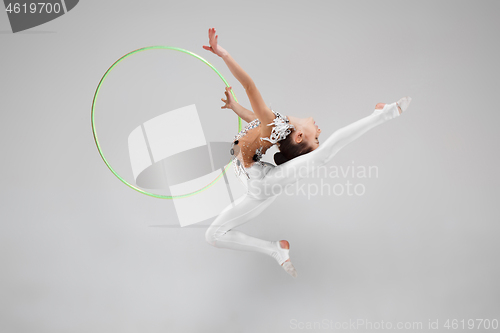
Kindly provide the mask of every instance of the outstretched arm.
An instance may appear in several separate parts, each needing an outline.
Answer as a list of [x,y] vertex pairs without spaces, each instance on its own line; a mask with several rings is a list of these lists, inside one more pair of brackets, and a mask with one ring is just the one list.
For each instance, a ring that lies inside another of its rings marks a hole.
[[203,45],[203,48],[212,52],[222,58],[230,70],[233,75],[240,83],[246,90],[252,85],[254,85],[254,83],[250,76],[244,71],[241,67],[232,57],[227,51],[218,44],[218,35],[215,35],[215,28],[211,28],[209,31],[209,40],[210,46]]
[[[209,36],[210,46],[203,45],[203,48],[212,52],[222,58],[236,79],[241,83],[245,90],[250,101],[253,110],[257,118],[264,124],[268,124],[272,122],[275,117],[272,111],[265,103],[255,84],[251,78],[231,56],[229,53],[218,44],[218,37],[215,33],[215,29],[211,28],[209,31]],[[269,126],[262,126],[262,136],[267,137],[270,135],[272,128]]]

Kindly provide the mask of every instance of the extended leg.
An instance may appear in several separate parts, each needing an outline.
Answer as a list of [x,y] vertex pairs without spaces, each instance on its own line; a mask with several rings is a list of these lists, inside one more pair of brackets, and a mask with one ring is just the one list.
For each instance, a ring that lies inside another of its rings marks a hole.
[[314,172],[317,168],[325,164],[341,149],[367,132],[371,129],[389,120],[399,116],[400,111],[396,103],[386,104],[382,109],[377,109],[370,115],[340,129],[333,133],[320,147],[313,151],[295,158],[275,168],[268,173],[264,179],[266,190],[271,191],[275,185],[283,187],[287,185],[292,184]]

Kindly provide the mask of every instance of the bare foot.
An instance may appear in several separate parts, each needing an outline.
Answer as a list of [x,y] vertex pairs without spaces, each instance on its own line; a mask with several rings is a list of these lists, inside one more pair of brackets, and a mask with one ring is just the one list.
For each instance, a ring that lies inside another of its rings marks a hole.
[[[289,242],[285,240],[280,240],[280,247],[284,249],[289,249]],[[290,259],[288,259],[284,262],[286,262],[290,261]],[[283,262],[282,266],[284,264]]]

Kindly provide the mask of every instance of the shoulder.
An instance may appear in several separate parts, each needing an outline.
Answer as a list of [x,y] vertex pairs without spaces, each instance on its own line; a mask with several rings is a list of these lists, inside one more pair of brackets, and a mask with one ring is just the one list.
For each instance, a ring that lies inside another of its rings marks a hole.
[[268,136],[263,136],[260,140],[265,140],[270,142],[274,144],[286,138],[290,134],[294,127],[290,122],[288,118],[277,111],[271,110],[275,116],[275,117],[266,127],[270,128]]

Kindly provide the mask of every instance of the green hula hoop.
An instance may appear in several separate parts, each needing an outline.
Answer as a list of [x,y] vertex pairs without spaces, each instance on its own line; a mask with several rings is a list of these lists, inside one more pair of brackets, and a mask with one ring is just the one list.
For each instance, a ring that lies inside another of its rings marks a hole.
[[[131,188],[143,194],[162,199],[175,199],[188,197],[199,193],[205,190],[217,182],[227,170],[232,163],[229,162],[219,176],[207,185],[199,190],[189,193],[183,195],[171,196],[156,194],[145,191],[131,184],[122,178],[111,166],[105,157],[100,146],[96,130],[95,121],[95,112],[96,100],[100,89],[104,81],[107,76],[115,66],[126,58],[132,55],[143,51],[155,49],[165,49],[179,51],[195,57],[203,62],[215,71],[228,88],[230,86],[226,80],[215,67],[203,58],[196,54],[187,50],[175,47],[165,46],[148,46],[150,47],[145,47],[129,52],[117,60],[103,75],[96,89],[93,99],[91,111],[91,121],[94,140],[100,155],[104,162],[110,170],[118,179]],[[241,118],[238,117],[238,132],[241,131],[242,126],[241,122]],[[236,96],[232,90],[232,94],[237,102]]]

